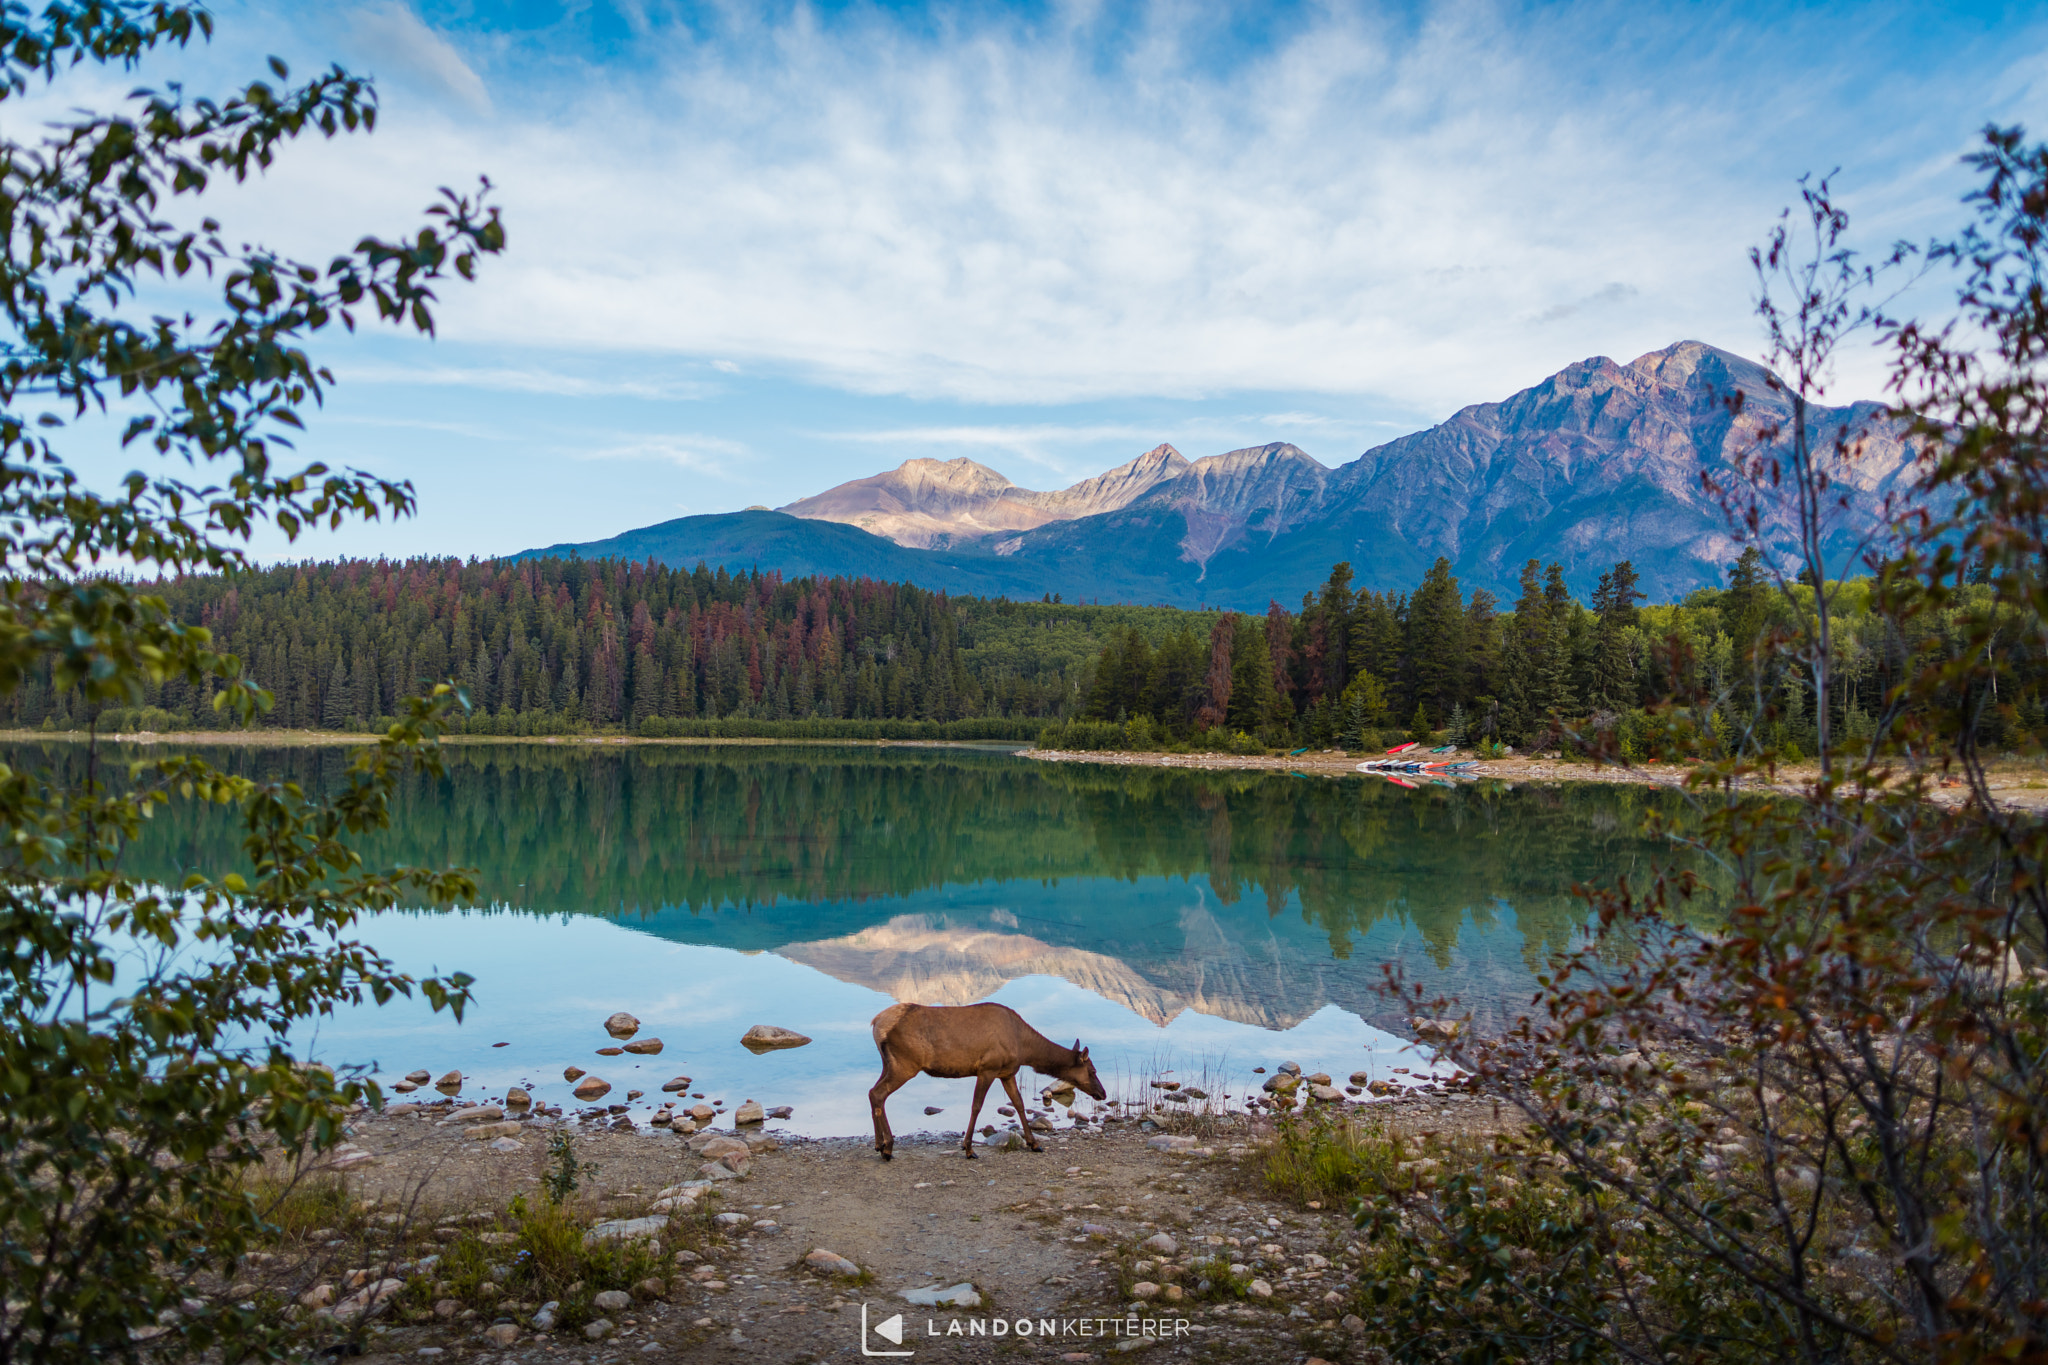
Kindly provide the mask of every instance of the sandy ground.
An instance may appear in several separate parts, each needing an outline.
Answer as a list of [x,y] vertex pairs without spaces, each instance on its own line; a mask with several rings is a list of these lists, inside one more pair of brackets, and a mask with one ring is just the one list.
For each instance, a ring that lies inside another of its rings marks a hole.
[[[1251,756],[1216,754],[1169,754],[1148,752],[1025,750],[1022,756],[1042,761],[1197,769],[1244,769],[1298,772],[1326,776],[1355,775],[1366,756],[1336,750],[1316,751],[1290,756]],[[1526,783],[1586,782],[1682,788],[1694,767],[1655,762],[1626,766],[1520,756],[1485,761],[1445,780]],[[2048,810],[2048,765],[2023,760],[1990,765],[1987,773],[1992,799],[2004,808],[2019,810]],[[1773,782],[1755,778],[1739,784],[1742,790],[1796,794],[1819,780],[1817,766],[1780,767]],[[1960,784],[1941,783],[1933,794],[1936,801],[1959,802],[1968,794]],[[1431,780],[1414,774],[1397,775],[1414,784]],[[1471,759],[1473,754],[1461,753],[1437,757]]]
[[[616,1334],[595,1344],[576,1331],[522,1332],[509,1347],[488,1341],[489,1318],[373,1327],[363,1342],[369,1359],[480,1355],[511,1362],[861,1360],[861,1305],[872,1324],[903,1313],[904,1342],[920,1362],[1122,1359],[1125,1339],[1153,1358],[1219,1362],[1364,1360],[1344,1319],[1354,1287],[1354,1232],[1346,1210],[1303,1208],[1269,1194],[1259,1176],[1266,1119],[1240,1115],[1150,1126],[1131,1121],[1096,1127],[1063,1124],[1040,1137],[1043,1153],[985,1147],[972,1162],[960,1156],[957,1137],[901,1140],[894,1161],[882,1162],[865,1139],[781,1139],[754,1157],[746,1176],[717,1184],[706,1207],[752,1221],[713,1231],[659,1299],[648,1295],[614,1319]],[[523,1123],[516,1150],[496,1150],[428,1114],[355,1118],[350,1140],[374,1157],[348,1174],[361,1196],[424,1221],[467,1210],[482,1216],[539,1187],[550,1120]],[[694,1177],[701,1159],[662,1129],[579,1134],[579,1156],[595,1165],[578,1197],[589,1217],[639,1217],[661,1189]],[[1171,1284],[1176,1272],[1158,1266],[1222,1254],[1247,1265],[1272,1287],[1272,1298],[1222,1303],[1138,1303],[1127,1295],[1139,1277]],[[1491,1101],[1453,1092],[1358,1105],[1415,1136],[1494,1131],[1501,1121]],[[977,1309],[915,1307],[903,1291],[969,1283],[984,1300]],[[852,1260],[867,1274],[860,1283],[819,1277],[802,1260],[820,1247]],[[315,1247],[287,1253],[293,1283],[333,1282]],[[967,1336],[996,1318],[1033,1323],[1031,1336]],[[1163,1232],[1177,1245],[1171,1257],[1139,1244]],[[1052,1340],[1038,1334],[1039,1322],[1062,1325]],[[1145,1341],[1145,1320],[1168,1336]],[[1136,1317],[1138,1337],[1117,1336]]]

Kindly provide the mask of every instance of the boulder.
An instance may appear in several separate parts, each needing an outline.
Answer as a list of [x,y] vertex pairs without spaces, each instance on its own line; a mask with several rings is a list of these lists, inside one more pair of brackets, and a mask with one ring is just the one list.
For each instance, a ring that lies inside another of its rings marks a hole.
[[1301,1074],[1301,1067],[1293,1061],[1285,1061],[1276,1068],[1277,1073],[1291,1075],[1298,1078]]
[[1269,1077],[1261,1088],[1268,1093],[1282,1097],[1291,1097],[1299,1085],[1299,1078],[1295,1075],[1284,1072],[1279,1072]]
[[498,1323],[486,1328],[482,1335],[486,1344],[500,1348],[509,1347],[517,1343],[520,1337],[520,1328],[514,1323]]
[[583,1239],[586,1247],[609,1241],[622,1241],[657,1238],[667,1226],[669,1220],[661,1215],[628,1219],[608,1220],[594,1225]]
[[586,1324],[583,1329],[583,1333],[587,1339],[594,1342],[603,1340],[615,1330],[614,1325],[609,1319],[597,1318]]
[[766,1112],[759,1103],[750,1098],[744,1101],[733,1115],[735,1123],[740,1125],[759,1124],[766,1120]]
[[1149,1301],[1157,1297],[1160,1292],[1161,1285],[1148,1281],[1139,1281],[1132,1287],[1132,1298],[1141,1301]]
[[451,1070],[443,1075],[435,1083],[435,1088],[451,1094],[460,1090],[463,1083],[463,1077],[459,1070]]
[[573,1082],[587,1073],[581,1068],[572,1065],[565,1068],[563,1075],[566,1082]]
[[519,1087],[513,1087],[508,1089],[505,1096],[504,1103],[508,1108],[521,1109],[530,1107],[532,1103],[531,1097],[527,1091]]
[[1311,1085],[1319,1085],[1328,1086],[1332,1084],[1332,1077],[1328,1074],[1319,1072],[1305,1077],[1306,1082]]
[[597,1099],[609,1093],[612,1087],[609,1083],[593,1075],[586,1075],[576,1086],[573,1093],[577,1099],[588,1101]]
[[663,1084],[660,1089],[664,1093],[678,1093],[688,1091],[693,1079],[687,1076],[678,1076]]
[[771,1119],[778,1119],[787,1120],[792,1116],[793,1112],[792,1106],[775,1106],[767,1110],[767,1117]]
[[432,1077],[430,1072],[424,1069],[419,1069],[410,1072],[405,1075],[404,1079],[416,1086],[424,1085],[431,1081]]
[[660,1038],[635,1039],[623,1047],[624,1052],[637,1055],[657,1055],[663,1051],[664,1044]]
[[698,1125],[704,1125],[713,1122],[717,1116],[716,1110],[709,1104],[701,1102],[691,1107],[687,1112]]
[[804,1265],[813,1271],[833,1277],[858,1278],[863,1272],[858,1265],[830,1250],[819,1248],[811,1251],[803,1259]]
[[982,1298],[971,1282],[963,1282],[952,1286],[942,1287],[937,1285],[905,1291],[901,1296],[905,1301],[914,1305],[929,1307],[947,1307],[969,1309],[981,1306]]
[[605,1031],[615,1039],[629,1039],[637,1033],[640,1027],[640,1021],[626,1011],[619,1011],[610,1016],[604,1023]]
[[471,1126],[466,1134],[469,1138],[486,1140],[508,1138],[515,1138],[523,1131],[523,1125],[515,1121],[497,1123],[479,1124]]
[[455,1110],[443,1121],[451,1123],[476,1123],[504,1119],[504,1108],[494,1104],[478,1104]]
[[1371,1084],[1373,1078],[1369,1071],[1358,1071],[1351,1074],[1349,1080],[1352,1085],[1363,1087]]
[[747,1154],[751,1150],[748,1143],[733,1135],[714,1132],[708,1132],[690,1138],[686,1144],[692,1151],[708,1159],[715,1159],[729,1153]]
[[794,1031],[777,1026],[757,1025],[748,1030],[741,1040],[743,1046],[757,1054],[769,1051],[807,1046],[813,1039]]
[[592,1305],[602,1312],[621,1311],[629,1309],[633,1306],[633,1298],[627,1291],[615,1290],[604,1290],[593,1296]]
[[1142,1249],[1164,1256],[1171,1257],[1178,1253],[1178,1243],[1171,1235],[1161,1232],[1139,1243]]
[[1311,1100],[1328,1103],[1333,1102],[1341,1102],[1344,1097],[1342,1091],[1327,1084],[1312,1084],[1308,1087]]

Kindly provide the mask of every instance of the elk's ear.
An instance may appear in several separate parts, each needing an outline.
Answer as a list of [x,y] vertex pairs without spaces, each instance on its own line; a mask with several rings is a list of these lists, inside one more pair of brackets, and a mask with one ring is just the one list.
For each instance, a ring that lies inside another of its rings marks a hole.
[[1086,1052],[1078,1038],[1077,1038],[1073,1047],[1073,1051],[1079,1056],[1085,1057]]

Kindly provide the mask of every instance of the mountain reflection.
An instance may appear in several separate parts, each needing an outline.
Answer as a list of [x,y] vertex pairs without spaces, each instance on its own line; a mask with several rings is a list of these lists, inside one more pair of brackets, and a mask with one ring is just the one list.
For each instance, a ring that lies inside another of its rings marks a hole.
[[[393,829],[362,841],[368,861],[475,867],[483,906],[512,913],[608,915],[671,940],[777,952],[840,979],[927,1003],[969,1003],[1019,975],[1057,975],[1162,1024],[1185,1010],[1283,1028],[1333,1003],[1367,1018],[1383,1014],[1380,963],[1394,958],[1491,1014],[1582,926],[1585,911],[1570,889],[1670,860],[1674,846],[1642,828],[1652,808],[1683,820],[1675,794],[1637,787],[1426,787],[1412,792],[1369,780],[1305,779],[1288,774],[1044,764],[997,753],[927,748],[516,745],[452,747],[445,780],[411,779],[395,799]],[[240,865],[239,830],[219,809],[177,805],[146,826],[129,869],[167,878],[186,868]],[[335,781],[352,756],[346,749],[214,749],[208,756],[233,771],[318,788]],[[17,745],[10,762],[75,764],[72,746]]]

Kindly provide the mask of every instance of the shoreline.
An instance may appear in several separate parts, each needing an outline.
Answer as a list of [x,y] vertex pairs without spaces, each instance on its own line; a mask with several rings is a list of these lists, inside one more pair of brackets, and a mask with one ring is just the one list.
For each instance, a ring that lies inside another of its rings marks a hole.
[[[619,735],[477,736],[442,735],[440,743],[451,747],[531,745],[598,747],[887,747],[1003,749],[1029,761],[1217,771],[1235,770],[1297,773],[1307,777],[1385,776],[1358,772],[1358,764],[1380,755],[1326,750],[1290,756],[1105,750],[1041,750],[1022,740],[982,740],[738,737],[654,737]],[[1694,766],[1651,761],[1629,767],[1600,761],[1515,757],[1477,761],[1479,767],[1448,779],[1451,784],[1483,780],[1510,783],[1590,783],[1684,789]],[[217,731],[119,732],[96,736],[106,742],[147,746],[228,746],[284,748],[360,746],[377,742],[379,734],[343,731],[246,729]],[[2048,760],[2020,760],[1989,764],[1993,800],[2006,809],[2048,812]],[[1778,768],[1775,782],[1759,777],[1740,780],[1735,789],[1746,793],[1799,795],[1818,779],[1818,768],[1804,764]],[[94,737],[84,731],[0,730],[0,742],[84,742]],[[1936,789],[1929,798],[1944,804],[1959,804],[1965,793],[1958,789]],[[1427,775],[1407,774],[1420,783]]]

